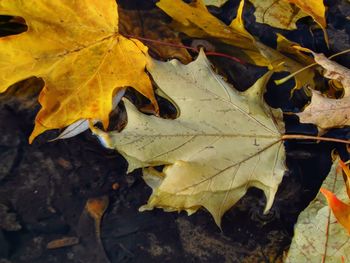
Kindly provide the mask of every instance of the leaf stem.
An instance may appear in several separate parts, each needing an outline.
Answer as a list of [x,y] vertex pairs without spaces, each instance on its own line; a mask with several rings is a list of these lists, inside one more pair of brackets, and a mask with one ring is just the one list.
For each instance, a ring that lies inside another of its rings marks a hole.
[[[125,34],[124,35],[124,36],[140,40],[157,44],[166,46],[170,46],[176,48],[182,48],[193,51],[194,52],[199,53],[199,50],[196,48],[189,46],[178,44],[168,42],[164,42],[159,40],[150,39],[142,37]],[[215,56],[227,58],[241,64],[246,64],[245,62],[236,57],[224,53],[208,51],[204,53],[208,56]]]
[[[283,78],[278,80],[275,80],[275,83],[278,85],[282,84],[295,76],[301,72],[305,70],[315,66],[319,64],[317,63],[313,63],[311,64],[306,66],[298,70]],[[350,52],[350,49],[349,49],[342,51],[338,53],[332,55],[327,58],[330,59],[331,59],[338,56],[343,54],[348,53]]]
[[282,140],[317,140],[322,141],[335,142],[347,144],[350,144],[350,140],[346,140],[333,138],[324,137],[316,136],[305,135],[293,134],[286,134],[281,137]]

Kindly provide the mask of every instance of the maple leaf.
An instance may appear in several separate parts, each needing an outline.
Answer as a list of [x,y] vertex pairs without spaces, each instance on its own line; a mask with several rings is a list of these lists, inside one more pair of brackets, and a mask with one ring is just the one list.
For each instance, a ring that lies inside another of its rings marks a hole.
[[81,1],[15,0],[1,0],[0,5],[0,15],[6,15],[19,16],[25,19],[29,29],[21,34],[0,38],[0,92],[4,92],[14,83],[32,76],[41,77],[45,81],[45,85],[39,97],[39,101],[42,107],[36,118],[34,130],[30,137],[30,141],[43,132],[50,129],[62,128],[80,119],[94,119],[102,121],[104,127],[108,127],[108,115],[112,108],[112,95],[125,86],[131,86],[147,97],[157,108],[150,80],[145,71],[147,48],[140,42],[134,39],[128,39],[118,34],[118,16],[116,3],[112,0],[108,0],[101,2],[90,0]]
[[[294,72],[304,68],[304,64],[292,59],[287,56],[283,55],[284,51],[290,56],[289,50],[285,50],[286,44],[281,46],[281,40],[279,43],[280,45],[279,52],[254,39],[254,37],[245,29],[244,25],[243,16],[244,0],[241,0],[237,13],[237,17],[228,26],[218,19],[209,13],[202,0],[199,0],[191,4],[187,4],[180,0],[160,0],[156,5],[174,19],[173,26],[179,31],[183,32],[192,37],[201,38],[211,38],[239,48],[239,50],[235,50],[235,55],[244,61],[261,66],[267,66],[277,72],[285,71]],[[308,69],[303,72],[295,76],[295,90],[305,85],[314,86],[314,70]],[[285,42],[289,41],[284,38]]]
[[321,54],[317,54],[306,48],[298,48],[304,51],[312,53],[316,62],[324,69],[324,77],[329,78],[341,84],[344,90],[344,97],[340,99],[329,98],[324,96],[317,91],[310,89],[312,94],[311,101],[301,113],[297,113],[302,123],[312,123],[317,125],[320,134],[322,134],[328,129],[338,127],[342,127],[346,125],[350,125],[350,70],[347,68],[333,61]]
[[128,116],[128,124],[120,133],[116,132],[107,133],[92,127],[93,131],[107,147],[117,149],[129,162],[128,173],[139,167],[166,165],[162,173],[156,173],[153,168],[144,169],[144,179],[153,189],[152,195],[143,210],[158,207],[171,211],[185,210],[190,213],[194,212],[203,205],[213,216],[216,223],[220,225],[222,215],[244,195],[249,187],[254,186],[263,190],[267,199],[266,210],[271,207],[276,192],[285,170],[285,152],[281,136],[284,129],[280,110],[275,110],[267,106],[263,99],[264,88],[271,74],[270,72],[256,82],[254,86],[242,93],[235,91],[218,75],[213,70],[203,51],[201,51],[197,59],[188,65],[182,65],[176,59],[168,62],[151,61],[147,68],[165,95],[176,104],[180,113],[178,118],[174,120],[163,119],[140,113],[128,100],[124,100]]
[[[320,192],[306,209],[299,215],[294,231],[294,236],[285,262],[289,263],[302,262],[348,262],[350,259],[350,236],[338,222],[328,206],[326,199]],[[340,199],[346,198],[347,196],[344,181],[343,181],[341,169],[337,169],[339,160],[341,160],[338,157],[334,162],[330,171],[327,177],[324,181],[322,185],[323,188],[331,189]]]

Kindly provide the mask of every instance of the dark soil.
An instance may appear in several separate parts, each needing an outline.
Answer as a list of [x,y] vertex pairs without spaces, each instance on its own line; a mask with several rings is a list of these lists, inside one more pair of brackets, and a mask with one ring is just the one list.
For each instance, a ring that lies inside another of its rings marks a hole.
[[[293,235],[293,227],[298,215],[315,196],[330,167],[330,151],[335,148],[347,159],[345,147],[339,144],[306,142],[286,142],[288,168],[271,211],[266,215],[262,214],[265,202],[264,194],[256,189],[250,189],[247,195],[223,217],[222,230],[217,227],[209,213],[203,210],[189,217],[184,213],[168,213],[158,210],[139,213],[138,208],[146,202],[151,191],[142,180],[140,170],[126,176],[127,162],[117,153],[103,148],[88,131],[74,138],[61,141],[47,142],[49,138],[54,138],[57,132],[49,132],[38,138],[32,145],[28,145],[28,137],[32,130],[35,116],[39,108],[35,98],[40,89],[40,81],[32,80],[30,88],[25,92],[16,85],[0,98],[0,262],[27,263],[81,262],[88,263],[106,262],[106,254],[111,262],[280,262],[290,243]],[[330,43],[330,50],[325,49],[321,31],[317,29],[312,37],[308,29],[309,21],[301,21],[299,30],[285,33],[287,37],[305,46],[328,55],[350,48],[349,40],[350,28],[349,22],[350,8],[348,1],[325,1],[329,7],[328,16]],[[101,232],[104,251],[96,239],[94,223],[84,209],[87,198],[109,195],[110,204],[103,218]],[[307,100],[301,91],[289,101],[290,84],[283,88],[279,87],[268,91],[267,100],[271,105],[289,111],[297,111]],[[252,7],[248,6],[245,15],[248,29],[270,45],[272,29],[265,25],[253,23]],[[296,117],[288,115],[285,119],[288,133],[316,134],[316,128],[312,125],[300,125]],[[231,1],[221,9],[211,8],[214,13],[224,21],[229,21],[234,16],[238,1]],[[47,242],[64,237],[79,237],[79,243],[65,248],[46,249]],[[229,61],[215,60],[214,64],[219,66],[235,84],[244,86],[244,81],[232,75],[233,66]],[[144,1],[127,5],[128,1],[121,1],[125,8],[153,8],[152,2]],[[327,137],[349,138],[349,129],[338,129],[330,132]],[[350,56],[344,56],[338,60],[345,65],[350,66]],[[256,69],[248,69],[247,74],[258,74]],[[119,189],[112,189],[116,182]]]

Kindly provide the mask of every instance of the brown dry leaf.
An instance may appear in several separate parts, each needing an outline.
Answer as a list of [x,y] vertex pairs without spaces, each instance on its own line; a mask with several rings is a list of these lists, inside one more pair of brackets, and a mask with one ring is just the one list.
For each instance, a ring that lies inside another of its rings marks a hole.
[[98,240],[102,239],[101,238],[101,234],[100,231],[102,218],[109,204],[109,200],[108,196],[103,196],[101,197],[91,198],[87,200],[85,208],[89,215],[94,219],[95,223],[95,229]]
[[50,241],[47,245],[47,249],[56,249],[58,248],[67,247],[75,245],[79,243],[79,238],[77,237],[64,237],[62,238]]
[[144,169],[144,179],[153,189],[152,195],[142,211],[158,207],[170,211],[185,210],[189,213],[193,213],[203,206],[213,215],[216,223],[220,225],[222,215],[230,208],[245,194],[249,187],[256,187],[263,190],[267,198],[266,209],[271,207],[276,192],[285,170],[285,152],[281,134],[284,130],[281,111],[270,108],[264,101],[263,96],[266,84],[271,74],[271,71],[257,81],[253,87],[242,93],[237,92],[218,75],[214,71],[202,50],[197,59],[186,66],[175,60],[164,62],[151,60],[147,68],[161,89],[176,105],[180,114],[177,119],[171,120],[142,114],[128,100],[124,100],[128,116],[128,123],[123,131],[107,133],[92,127],[106,147],[117,149],[129,162],[128,172],[137,168],[161,165],[165,165],[162,174],[151,168]]
[[98,1],[91,0],[79,1],[62,0],[58,1],[30,0],[0,0],[0,15],[9,15],[22,17],[28,26],[28,30],[20,34],[0,38],[0,92],[6,91],[10,85],[32,76],[41,77],[45,82],[45,86],[40,94],[39,101],[42,107],[36,118],[35,128],[31,136],[30,141],[43,132],[50,129],[62,128],[80,119],[94,119],[102,121],[104,127],[108,127],[108,116],[112,108],[112,95],[125,86],[131,86],[149,98],[157,108],[153,92],[151,82],[145,71],[147,48],[140,42],[134,39],[128,39],[118,34],[118,15],[116,2],[112,0]]
[[349,97],[350,95],[350,69],[347,68],[339,64],[338,63],[327,58],[324,54],[320,53],[316,53],[312,52],[313,55],[316,63],[320,65],[324,70],[323,75],[326,78],[338,81],[343,86],[344,92],[344,97]]
[[311,90],[312,94],[311,101],[309,105],[301,112],[296,114],[299,116],[300,122],[305,123],[312,123],[317,125],[320,134],[324,134],[327,129],[334,128],[342,127],[346,125],[350,125],[350,97],[346,97],[341,99],[336,99],[328,98],[323,95],[317,91]]
[[[151,10],[126,10],[119,7],[119,21],[120,33],[123,35],[131,35],[134,37],[140,37],[163,42],[174,45],[183,45],[175,32],[171,30],[169,25],[164,22],[166,16],[159,9]],[[185,48],[181,48],[148,41],[143,42],[149,47],[151,54],[152,52],[162,59],[167,59],[174,58],[179,59],[182,63],[186,64],[192,61],[192,58]]]
[[320,134],[324,133],[327,129],[346,126],[344,125],[350,125],[350,71],[349,69],[329,59],[322,54],[315,53],[308,49],[300,48],[304,51],[311,52],[315,58],[315,62],[319,64],[324,70],[323,76],[339,82],[343,86],[344,92],[344,97],[340,99],[336,99],[328,98],[321,94],[317,91],[311,90],[312,95],[310,104],[305,108],[303,112],[297,113],[302,123],[312,123],[318,126]]

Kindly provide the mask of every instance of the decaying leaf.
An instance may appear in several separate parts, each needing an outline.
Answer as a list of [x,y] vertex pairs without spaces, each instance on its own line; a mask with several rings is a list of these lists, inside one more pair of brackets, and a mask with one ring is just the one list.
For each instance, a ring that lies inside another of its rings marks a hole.
[[311,90],[312,94],[311,101],[309,105],[301,112],[296,114],[299,116],[300,122],[305,123],[312,123],[317,125],[320,134],[324,134],[327,129],[333,128],[337,128],[342,127],[346,125],[350,125],[350,97],[346,97],[341,99],[336,99],[328,98],[321,94],[317,91]]
[[[315,199],[311,203],[299,216],[294,233],[294,237],[286,261],[287,263],[304,262],[316,263],[323,262],[348,262],[350,259],[350,236],[347,232],[336,220],[330,209],[324,196],[320,192]],[[334,162],[329,174],[323,183],[322,187],[329,189],[340,198],[345,200],[347,196],[341,170],[337,169],[339,157]]]
[[46,130],[51,129],[62,128],[80,119],[100,119],[106,128],[108,125],[108,115],[112,107],[112,95],[124,86],[131,86],[139,91],[148,98],[156,105],[150,80],[145,72],[146,56],[147,48],[140,42],[134,39],[128,39],[118,34],[118,16],[116,2],[112,0],[100,1],[87,0],[83,1],[73,1],[65,0],[59,1],[29,0],[25,1],[17,0],[1,0],[0,5],[0,15],[12,15],[24,18],[28,26],[28,30],[21,34],[0,38],[0,69],[1,73],[0,82],[0,92],[7,90],[10,85],[21,80],[34,76],[43,78],[45,85],[39,97],[42,108],[36,118],[36,123],[30,141]]
[[83,213],[87,212],[87,213],[90,217],[94,219],[95,226],[95,230],[98,247],[98,248],[102,254],[102,256],[104,260],[104,262],[110,262],[108,257],[105,251],[101,237],[101,224],[103,216],[109,205],[109,197],[106,195],[102,196],[93,198],[89,198],[86,203],[85,208]]
[[303,51],[311,52],[315,58],[315,62],[319,64],[324,70],[324,77],[337,81],[343,86],[344,92],[343,98],[337,99],[327,98],[315,90],[311,90],[312,95],[310,104],[305,108],[303,112],[298,113],[301,123],[313,123],[317,126],[321,134],[326,130],[331,128],[342,127],[346,125],[350,125],[350,70],[347,68],[327,58],[322,54],[315,53],[308,49],[302,48]]
[[[243,14],[244,0],[241,0],[237,13],[237,17],[232,22],[229,27],[209,13],[202,0],[199,0],[192,4],[187,4],[180,0],[161,0],[156,5],[174,19],[173,25],[177,30],[185,33],[190,36],[200,38],[211,38],[239,48],[234,55],[245,61],[261,66],[268,66],[277,72],[282,71],[294,72],[304,67],[304,65],[261,43],[255,40],[253,36],[245,29],[242,14]],[[302,73],[295,76],[296,82],[295,88],[300,88],[305,85],[314,86],[314,71],[310,69]],[[282,45],[280,51],[284,49]]]
[[64,237],[62,238],[50,241],[47,245],[46,248],[49,249],[54,249],[76,245],[79,243],[79,238],[77,237]]
[[101,233],[100,231],[102,218],[109,204],[109,200],[108,196],[103,196],[101,197],[91,198],[87,200],[86,204],[85,209],[92,218],[94,219],[95,223],[95,229],[97,238],[100,243],[101,241]]
[[106,133],[95,128],[93,130],[107,147],[117,149],[129,162],[129,173],[137,168],[161,165],[166,165],[161,174],[150,168],[144,170],[144,179],[153,189],[152,196],[142,210],[152,209],[158,207],[171,211],[185,210],[189,213],[193,213],[203,205],[213,216],[216,223],[220,225],[222,215],[244,195],[249,187],[257,187],[263,190],[267,199],[266,210],[271,207],[276,192],[285,170],[285,152],[281,136],[284,129],[280,110],[274,110],[266,105],[263,98],[266,83],[272,73],[268,73],[258,80],[254,86],[242,93],[237,92],[213,71],[202,50],[196,61],[184,66],[177,61],[163,62],[151,60],[147,68],[163,93],[175,103],[180,113],[178,118],[174,120],[164,119],[140,113],[131,103],[125,100],[125,104],[128,116],[128,124],[122,132]]
[[340,82],[344,89],[344,97],[349,97],[350,95],[350,69],[347,68],[339,64],[338,63],[327,58],[324,54],[320,53],[315,53],[310,50],[313,55],[316,63],[320,65],[324,70],[323,76],[330,79]]

